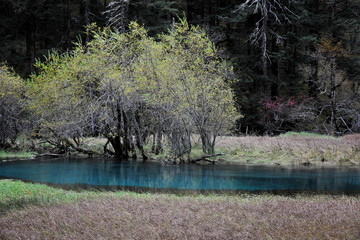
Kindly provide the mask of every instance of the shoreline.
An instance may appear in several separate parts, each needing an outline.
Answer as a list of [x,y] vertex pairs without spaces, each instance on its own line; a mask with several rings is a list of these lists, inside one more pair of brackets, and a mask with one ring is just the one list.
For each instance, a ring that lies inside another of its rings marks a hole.
[[[310,167],[310,166],[327,167],[360,166],[360,134],[348,135],[336,138],[327,136],[303,133],[294,133],[290,133],[273,137],[265,136],[242,136],[238,137],[230,136],[221,136],[217,138],[215,154],[223,154],[225,155],[208,158],[210,163],[205,163],[202,160],[200,164],[211,164],[214,159],[215,164],[230,163],[252,166],[257,165],[291,167],[301,166]],[[27,150],[5,153],[10,155],[9,157],[0,155],[1,162],[44,158],[62,157],[71,158],[96,158],[100,156],[91,156],[73,151],[68,153],[70,155],[55,154],[48,150],[39,148],[38,152],[49,156],[41,156],[33,151],[25,151]],[[195,134],[192,138],[193,148],[190,155],[191,159],[195,159],[204,157],[199,140]],[[151,142],[147,142],[146,149],[149,159],[146,161],[154,161],[158,162],[167,161],[166,148],[164,153],[157,155],[151,152]],[[84,147],[97,150],[102,148],[105,140],[102,138],[87,138]],[[175,159],[168,161],[171,163],[179,163],[180,159]],[[15,157],[20,153],[27,156]],[[136,160],[141,162],[141,159]]]

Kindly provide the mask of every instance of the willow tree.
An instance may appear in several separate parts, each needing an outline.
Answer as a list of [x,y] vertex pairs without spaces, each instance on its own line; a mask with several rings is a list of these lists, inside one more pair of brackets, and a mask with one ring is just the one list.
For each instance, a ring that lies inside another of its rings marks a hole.
[[236,110],[230,85],[233,80],[232,68],[217,55],[217,50],[206,34],[204,30],[196,26],[189,26],[185,19],[174,25],[168,32],[159,36],[161,41],[146,49],[139,62],[138,73],[138,84],[146,94],[147,104],[153,107],[157,124],[156,128],[158,140],[160,133],[164,132],[175,156],[179,156],[190,153],[192,147],[190,136],[195,133],[200,135],[203,152],[207,154],[214,154],[216,137],[224,133],[229,129],[236,118],[241,116]]
[[146,159],[143,149],[141,133],[138,126],[138,111],[139,101],[138,96],[134,94],[133,67],[133,62],[139,51],[138,44],[145,32],[134,26],[133,30],[126,34],[119,34],[113,33],[106,29],[102,32],[93,25],[89,31],[93,30],[93,39],[85,46],[78,44],[71,55],[59,55],[55,53],[50,54],[47,61],[37,64],[39,74],[32,77],[32,84],[28,94],[31,101],[31,108],[38,117],[42,129],[47,130],[63,139],[72,138],[76,136],[92,136],[101,135],[107,138],[112,147],[117,158],[129,157],[130,152],[135,153],[132,137],[135,133],[137,146]]
[[216,49],[203,31],[196,27],[190,27],[183,21],[167,33],[161,35],[158,42],[148,36],[147,31],[136,23],[130,23],[128,32],[120,34],[107,29],[101,30],[93,27],[93,39],[84,47],[79,43],[71,55],[60,56],[54,53],[50,55],[47,62],[38,64],[39,74],[33,77],[32,87],[28,94],[32,100],[32,108],[38,115],[46,129],[50,129],[54,133],[65,138],[71,137],[76,133],[86,136],[97,134],[108,138],[103,151],[112,152],[106,147],[110,142],[116,158],[136,157],[135,147],[141,152],[143,159],[147,158],[144,148],[144,143],[150,134],[156,135],[159,153],[163,140],[169,144],[172,156],[180,157],[191,152],[190,136],[194,133],[200,134],[204,153],[214,153],[215,139],[221,133],[227,130],[237,115],[234,105],[232,92],[227,81],[230,81],[231,69],[216,54]]
[[[39,73],[32,76],[27,93],[28,103],[29,109],[31,113],[36,121],[38,135],[43,137],[50,143],[66,151],[68,147],[78,147],[80,140],[85,134],[91,120],[91,116],[87,114],[86,110],[91,104],[89,101],[90,97],[86,93],[86,88],[84,88],[83,83],[80,79],[79,69],[82,65],[77,64],[75,56],[68,54],[60,55],[56,53],[50,53],[45,62],[37,62],[36,66]],[[69,139],[72,139],[75,145],[72,144]]]
[[216,137],[220,134],[228,130],[236,118],[242,116],[236,112],[234,101],[233,93],[230,88],[230,84],[233,79],[232,68],[228,66],[226,62],[219,58],[217,54],[217,50],[214,45],[207,36],[204,30],[196,26],[188,26],[186,20],[182,20],[180,24],[176,25],[169,33],[163,36],[162,40],[165,45],[168,56],[167,60],[173,68],[170,72],[173,74],[170,83],[165,84],[165,88],[168,92],[169,101],[178,103],[176,109],[181,115],[186,116],[195,127],[193,131],[199,134],[201,140],[203,152],[207,154],[213,154],[215,150]]

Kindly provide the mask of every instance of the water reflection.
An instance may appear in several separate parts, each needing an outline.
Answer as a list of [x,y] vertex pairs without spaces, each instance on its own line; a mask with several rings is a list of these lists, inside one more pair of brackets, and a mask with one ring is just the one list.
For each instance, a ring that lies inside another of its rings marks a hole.
[[291,168],[230,165],[175,165],[167,166],[152,162],[116,161],[105,159],[85,159],[81,160],[69,159],[58,159],[45,161],[24,161],[0,163],[0,176],[53,184],[86,184],[100,186],[121,186],[155,188],[190,189],[243,190],[253,191],[258,190],[295,190],[341,192],[360,192],[360,169],[320,168]]

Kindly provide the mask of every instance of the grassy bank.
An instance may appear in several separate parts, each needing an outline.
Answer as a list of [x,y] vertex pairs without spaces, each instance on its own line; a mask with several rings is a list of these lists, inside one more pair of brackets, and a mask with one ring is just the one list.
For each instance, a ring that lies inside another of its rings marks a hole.
[[[348,135],[341,137],[334,137],[310,133],[301,132],[301,133],[290,132],[276,137],[262,136],[245,136],[237,137],[225,136],[217,138],[216,149],[216,153],[223,153],[227,154],[216,158],[219,160],[230,161],[245,164],[259,164],[282,165],[306,165],[329,166],[360,166],[360,134]],[[101,138],[90,138],[84,141],[86,148],[94,149],[101,152],[102,147],[106,140]],[[193,148],[190,157],[194,159],[201,157],[204,153],[202,151],[199,137],[196,135],[192,136]],[[164,152],[159,155],[151,154],[151,141],[148,142],[145,148],[152,159],[164,159],[169,154],[169,150],[165,147]]]
[[25,183],[21,181],[7,180],[0,180],[0,215],[5,213],[11,210],[23,208],[27,206],[34,205],[42,206],[54,204],[74,202],[82,198],[90,198],[95,196],[100,193],[90,192],[83,192],[67,191],[46,186],[47,185],[37,184]]
[[300,196],[290,197],[265,195],[217,196],[179,196],[167,194],[140,194],[121,192],[75,192],[56,189],[42,185],[5,180],[0,182],[1,204],[5,207],[9,207],[15,198],[20,205],[15,209],[8,211],[0,216],[0,239],[357,239],[360,235],[360,201],[359,197],[339,196]]
[[31,151],[10,151],[0,150],[0,160],[3,159],[25,159],[34,158],[36,154],[35,152]]
[[[309,133],[299,133],[289,132],[289,133],[274,137],[264,136],[246,136],[236,137],[226,136],[217,138],[216,149],[216,153],[225,153],[226,155],[211,159],[237,162],[243,164],[259,164],[282,165],[306,165],[329,166],[360,166],[360,134],[348,135],[341,137],[333,137]],[[105,138],[87,138],[82,141],[82,148],[89,149],[101,153],[106,142]],[[0,151],[0,160],[3,159],[33,158],[36,153],[28,151],[16,152],[10,152]],[[193,135],[192,140],[193,146],[190,157],[193,159],[199,158],[205,154],[202,151],[199,136]],[[158,156],[151,152],[151,141],[150,138],[145,146],[145,149],[150,157],[157,160],[166,159],[170,153],[168,149],[164,143],[164,152]],[[41,151],[51,152],[51,147],[43,143],[38,146]],[[74,151],[68,153],[68,157],[86,157],[88,156]],[[139,151],[138,156],[141,155]]]
[[307,165],[309,164],[323,166],[360,166],[360,134],[354,135],[349,135],[337,138],[321,135],[302,133],[289,133],[275,137],[264,136],[264,137],[253,136],[235,137],[219,137],[217,144],[218,150],[227,154],[224,159],[228,161],[234,161],[246,164],[265,164],[288,165]]

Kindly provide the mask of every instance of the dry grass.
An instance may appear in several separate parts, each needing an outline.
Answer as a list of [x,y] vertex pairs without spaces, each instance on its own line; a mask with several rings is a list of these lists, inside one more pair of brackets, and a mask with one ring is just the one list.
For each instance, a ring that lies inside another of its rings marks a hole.
[[89,200],[81,200],[77,203],[57,205],[52,207],[31,207],[24,210],[11,212],[0,218],[0,239],[360,239],[360,200],[355,197],[335,197],[317,196],[290,198],[279,196],[216,197],[178,197],[171,195],[135,195],[125,194],[119,197],[108,193],[107,197]]
[[290,164],[296,165],[308,162],[318,165],[360,165],[360,134],[348,135],[341,138],[322,137],[316,136],[286,135],[275,137],[270,137],[266,136],[262,137],[251,136],[243,137],[220,137],[217,143],[217,147],[230,155],[227,160],[239,161],[246,163],[274,163],[283,165]]

